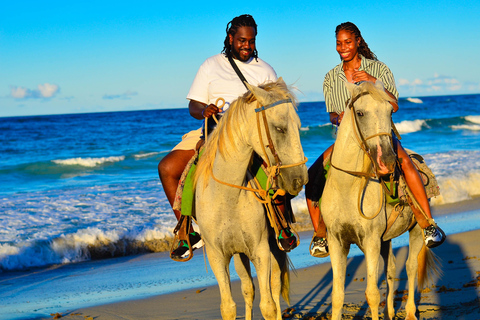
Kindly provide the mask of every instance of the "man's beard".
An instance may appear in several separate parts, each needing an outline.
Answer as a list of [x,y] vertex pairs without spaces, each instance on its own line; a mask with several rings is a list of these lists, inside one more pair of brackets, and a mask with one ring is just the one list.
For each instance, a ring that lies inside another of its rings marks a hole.
[[232,46],[231,48],[232,56],[236,59],[240,61],[245,62],[249,60],[253,55],[253,51],[249,51],[249,53],[247,57],[240,55],[240,51],[238,51]]

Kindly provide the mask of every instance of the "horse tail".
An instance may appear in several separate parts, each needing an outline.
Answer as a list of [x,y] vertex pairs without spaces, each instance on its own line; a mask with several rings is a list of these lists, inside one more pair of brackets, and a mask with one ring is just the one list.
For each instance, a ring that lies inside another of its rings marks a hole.
[[290,290],[290,265],[294,266],[293,265],[290,259],[286,253],[285,252],[285,257],[286,257],[283,265],[281,269],[281,293],[282,297],[287,304],[290,305],[290,298],[289,294]]
[[427,247],[424,244],[418,256],[418,286],[419,290],[423,289],[425,284],[429,284],[434,278],[442,275],[441,268],[441,262],[439,258]]

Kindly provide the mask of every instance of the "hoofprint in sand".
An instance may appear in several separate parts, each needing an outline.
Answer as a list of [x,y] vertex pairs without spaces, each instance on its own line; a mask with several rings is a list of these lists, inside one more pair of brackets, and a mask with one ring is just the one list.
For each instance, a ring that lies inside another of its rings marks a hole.
[[[480,319],[480,230],[448,235],[446,242],[440,247],[433,249],[443,264],[443,278],[434,279],[422,292],[416,294],[418,309],[417,315],[418,319]],[[91,317],[98,320],[136,319],[222,319],[218,306],[220,299],[217,286],[211,286],[164,295],[141,300],[134,300],[81,309],[61,314],[67,319],[77,320]],[[308,268],[297,269],[291,276],[291,307],[282,302],[285,319],[329,319],[331,310],[331,297],[332,277],[330,263],[323,263],[318,259],[319,264]],[[359,256],[348,259],[344,314],[343,319],[369,319],[370,317],[364,293],[366,284],[365,278],[366,274],[364,256]],[[395,308],[397,314],[396,319],[403,319],[407,279],[404,266],[408,248],[403,247],[395,250],[397,261],[397,270]],[[237,303],[238,314],[237,319],[243,319],[243,300],[238,282],[233,282],[232,289],[234,298]],[[254,304],[254,319],[261,319],[257,297]],[[385,282],[381,278],[380,291],[385,293]],[[302,241],[308,241],[308,234],[303,234]]]

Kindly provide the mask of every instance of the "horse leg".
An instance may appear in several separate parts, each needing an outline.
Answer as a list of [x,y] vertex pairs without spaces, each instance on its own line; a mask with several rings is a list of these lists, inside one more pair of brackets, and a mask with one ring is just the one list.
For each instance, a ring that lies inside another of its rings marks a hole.
[[391,320],[395,317],[394,302],[394,281],[396,273],[395,258],[392,248],[391,241],[382,242],[381,250],[381,254],[383,258],[384,262],[384,271],[386,279],[387,284],[387,288],[386,301],[384,311],[384,320]]
[[422,231],[418,224],[409,232],[409,252],[406,264],[406,267],[408,279],[408,297],[407,302],[405,307],[406,313],[406,320],[417,320],[416,313],[415,296],[416,290],[415,285],[417,277],[418,267],[418,257],[421,250],[424,244]]
[[379,240],[372,240],[365,244],[365,254],[367,273],[367,288],[365,292],[366,298],[371,311],[372,320],[378,320],[379,316],[379,312],[378,312],[380,300],[380,295],[378,287],[378,270],[379,264],[380,250],[381,244]]
[[271,288],[272,296],[276,306],[277,310],[277,320],[282,320],[282,311],[280,303],[280,296],[282,295],[285,301],[289,304],[289,278],[288,269],[287,254],[283,251],[279,250],[275,242],[275,247],[277,247],[273,249],[271,260],[272,265],[271,276]]
[[206,246],[207,255],[209,258],[209,263],[216,278],[219,287],[221,299],[221,303],[220,307],[221,311],[222,319],[227,320],[232,320],[236,318],[236,305],[232,298],[231,289],[230,277],[229,270],[229,264],[231,256],[227,257],[223,255],[223,253],[215,249],[210,246]]
[[235,254],[234,257],[234,263],[236,271],[240,278],[241,282],[241,288],[245,303],[245,320],[251,320],[253,316],[253,303],[254,299],[255,291],[253,280],[251,274],[250,260],[248,258],[245,254]]
[[341,320],[342,316],[342,310],[344,302],[344,292],[346,272],[347,261],[347,257],[349,250],[349,244],[341,244],[337,238],[331,237],[329,240],[331,262],[332,268],[333,279],[332,296],[331,298],[332,302],[332,320]]
[[272,320],[276,319],[277,309],[274,301],[272,297],[272,291],[270,282],[271,280],[271,259],[270,250],[267,243],[266,246],[261,246],[265,248],[261,248],[258,246],[255,254],[255,258],[251,260],[255,267],[257,273],[257,277],[259,286],[260,296],[260,309],[263,316],[265,320]]

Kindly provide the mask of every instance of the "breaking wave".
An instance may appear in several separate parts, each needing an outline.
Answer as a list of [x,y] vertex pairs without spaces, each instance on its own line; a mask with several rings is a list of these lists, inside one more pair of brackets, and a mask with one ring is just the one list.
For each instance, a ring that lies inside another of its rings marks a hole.
[[111,157],[89,158],[91,157],[85,158],[80,158],[82,157],[66,159],[58,160],[52,160],[52,162],[56,164],[74,166],[93,167],[106,163],[111,163],[123,161],[125,158],[125,156],[109,156]]

